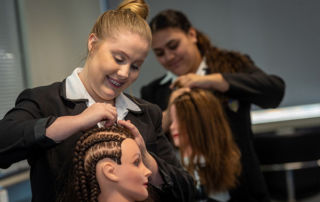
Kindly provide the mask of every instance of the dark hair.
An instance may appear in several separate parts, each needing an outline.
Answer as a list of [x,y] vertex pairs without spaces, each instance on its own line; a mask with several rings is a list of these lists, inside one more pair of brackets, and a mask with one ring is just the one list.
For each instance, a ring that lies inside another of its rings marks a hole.
[[80,137],[75,146],[73,154],[73,167],[68,175],[69,176],[66,180],[65,189],[58,198],[58,201],[68,202],[73,201],[85,202],[88,201],[96,201],[101,191],[96,176],[96,166],[99,161],[105,158],[110,158],[118,164],[121,164],[121,144],[126,138],[130,138],[134,139],[134,137],[129,130],[122,126],[118,125],[114,125],[108,128],[94,128],[87,131],[84,135]]
[[[204,57],[209,68],[209,73],[231,73],[242,72],[247,71],[254,66],[253,61],[246,55],[244,55],[236,51],[223,50],[212,45],[210,39],[206,35],[201,32],[193,27],[186,15],[181,12],[176,10],[169,9],[163,11],[159,13],[154,17],[152,19],[149,24],[150,24],[151,32],[154,33],[161,30],[169,28],[176,28],[182,31],[187,34],[189,32],[190,28],[194,28],[196,31],[197,37],[197,46],[200,53],[202,57]],[[216,95],[220,98],[226,100],[225,96],[220,93],[216,92]]]

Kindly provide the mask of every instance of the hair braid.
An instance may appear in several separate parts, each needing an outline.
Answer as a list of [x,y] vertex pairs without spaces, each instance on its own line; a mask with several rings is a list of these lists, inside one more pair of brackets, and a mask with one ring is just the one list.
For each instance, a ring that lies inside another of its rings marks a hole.
[[88,131],[82,136],[79,139],[74,150],[74,156],[73,160],[74,164],[74,185],[77,196],[79,201],[97,201],[98,195],[100,194],[100,190],[99,185],[96,178],[96,165],[100,160],[105,158],[109,158],[115,161],[116,163],[121,164],[121,144],[125,138],[130,138],[134,139],[134,137],[127,129],[123,127],[118,125],[114,125],[109,128],[94,128]]

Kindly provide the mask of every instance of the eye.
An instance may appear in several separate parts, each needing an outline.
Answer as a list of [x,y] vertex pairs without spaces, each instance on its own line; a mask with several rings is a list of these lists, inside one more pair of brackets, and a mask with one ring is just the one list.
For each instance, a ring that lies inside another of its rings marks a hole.
[[160,50],[155,50],[154,52],[157,57],[160,57],[164,55],[164,51]]
[[178,41],[173,41],[168,44],[168,48],[171,50],[175,50],[179,45],[180,42]]
[[138,167],[140,165],[141,159],[139,158],[134,161],[134,165]]
[[141,68],[137,65],[132,65],[130,66],[132,70],[136,71],[140,69]]
[[125,60],[120,56],[113,56],[114,59],[116,63],[121,64],[123,64]]

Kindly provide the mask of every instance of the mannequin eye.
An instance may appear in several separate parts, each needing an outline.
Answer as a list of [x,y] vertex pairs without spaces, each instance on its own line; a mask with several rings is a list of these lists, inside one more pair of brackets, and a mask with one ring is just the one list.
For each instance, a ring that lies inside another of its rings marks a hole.
[[138,167],[140,165],[141,159],[142,158],[139,158],[134,161],[134,165]]

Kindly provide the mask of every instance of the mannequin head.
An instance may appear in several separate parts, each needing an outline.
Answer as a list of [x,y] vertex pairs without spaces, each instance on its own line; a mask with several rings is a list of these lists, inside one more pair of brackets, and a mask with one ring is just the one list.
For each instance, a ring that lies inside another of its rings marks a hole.
[[[181,152],[181,156],[189,158],[189,163],[182,162],[189,172],[192,174],[195,169],[199,168],[200,180],[207,190],[224,191],[236,186],[237,178],[241,171],[240,160],[240,152],[233,139],[232,133],[219,100],[209,91],[202,89],[193,89],[189,91],[184,92],[170,103],[170,114],[172,121],[170,131],[173,136],[174,142]],[[205,161],[205,167],[201,161],[202,156]]]
[[89,131],[79,139],[76,145],[74,156],[74,183],[77,196],[79,201],[138,201],[145,200],[148,196],[147,185],[148,187],[148,178],[151,174],[150,170],[146,168],[142,160],[142,156],[140,150],[131,133],[123,127],[115,125],[109,128],[103,129],[96,128]]

